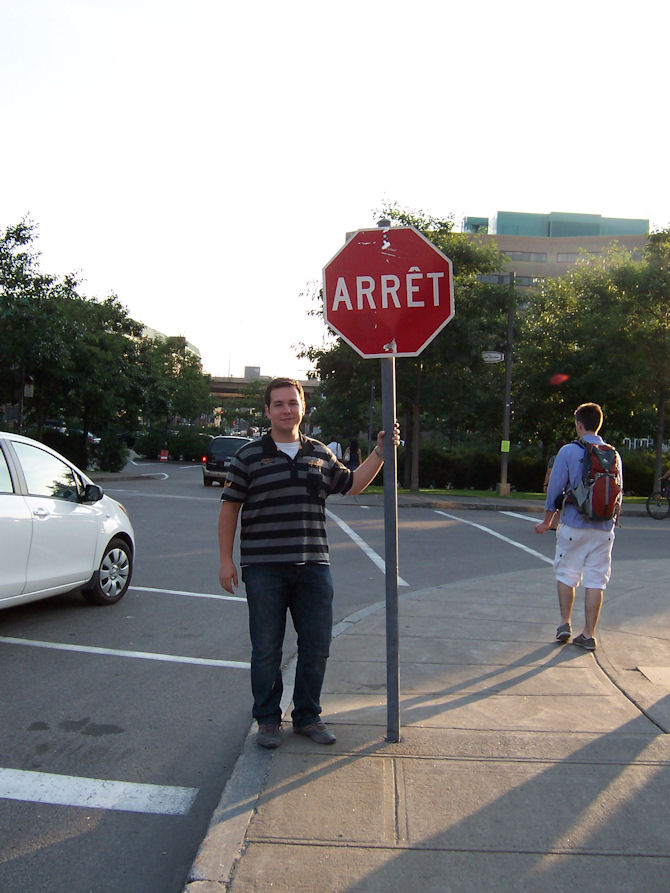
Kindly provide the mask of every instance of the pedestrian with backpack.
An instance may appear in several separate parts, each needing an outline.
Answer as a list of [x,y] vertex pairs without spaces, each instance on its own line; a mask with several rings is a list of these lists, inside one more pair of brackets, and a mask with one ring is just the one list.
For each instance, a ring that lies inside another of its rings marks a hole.
[[362,454],[356,438],[351,440],[349,445],[346,449],[344,454],[343,461],[346,467],[353,471],[361,465],[362,461]]
[[564,645],[572,635],[571,620],[576,588],[581,582],[585,591],[585,621],[583,631],[572,639],[572,643],[588,651],[595,651],[597,644],[595,633],[601,610],[604,590],[610,578],[614,529],[620,510],[623,490],[622,463],[618,452],[598,435],[603,422],[602,408],[596,403],[584,403],[576,409],[574,415],[577,440],[563,446],[556,455],[547,489],[544,520],[535,526],[536,533],[543,534],[550,529],[563,493],[560,522],[557,532],[554,566],[557,583],[561,622],[556,631],[556,641]]

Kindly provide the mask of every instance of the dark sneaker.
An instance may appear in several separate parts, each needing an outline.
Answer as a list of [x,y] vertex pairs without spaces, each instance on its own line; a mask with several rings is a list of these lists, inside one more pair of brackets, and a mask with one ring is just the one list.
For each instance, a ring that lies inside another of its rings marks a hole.
[[265,748],[271,749],[279,747],[281,741],[280,736],[280,725],[276,723],[259,723],[256,740],[259,745]]
[[587,651],[591,651],[592,652],[596,650],[596,645],[597,645],[595,637],[586,637],[582,634],[580,634],[574,638],[571,643]]
[[316,743],[327,745],[333,744],[336,740],[336,736],[327,729],[326,724],[321,721],[319,721],[300,727],[295,725],[293,729],[296,734],[304,735],[308,737]]
[[557,642],[563,644],[569,640],[571,636],[571,626],[569,621],[558,626],[555,637]]

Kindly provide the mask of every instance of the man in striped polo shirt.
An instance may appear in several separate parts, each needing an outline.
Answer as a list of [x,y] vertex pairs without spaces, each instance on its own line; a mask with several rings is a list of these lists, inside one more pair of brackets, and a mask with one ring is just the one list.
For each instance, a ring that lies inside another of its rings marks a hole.
[[[241,513],[240,542],[242,577],[246,588],[252,649],[251,672],[254,717],[258,723],[257,743],[270,748],[280,745],[282,683],[281,663],[287,613],[289,609],[298,637],[298,654],[293,699],[293,730],[321,744],[333,744],[336,739],[321,720],[320,698],[332,634],[332,586],[326,530],[325,499],[332,493],[360,494],[374,478],[383,464],[383,431],[379,433],[374,450],[354,472],[347,469],[323,443],[304,436],[299,429],[305,410],[305,399],[301,383],[288,377],[271,380],[265,392],[265,411],[272,428],[261,439],[242,446],[229,463],[219,518],[220,584],[232,594],[239,583],[232,552],[240,509]],[[400,442],[397,423],[391,435],[394,447]]]

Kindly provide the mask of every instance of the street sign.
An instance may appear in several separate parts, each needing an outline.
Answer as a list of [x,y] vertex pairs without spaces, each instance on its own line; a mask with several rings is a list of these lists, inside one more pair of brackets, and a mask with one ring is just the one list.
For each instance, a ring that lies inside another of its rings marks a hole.
[[[382,425],[386,432],[392,432],[396,417],[395,357],[417,357],[454,315],[452,263],[423,234],[413,227],[392,228],[380,221],[380,228],[357,231],[323,268],[324,316],[330,327],[364,358],[381,358],[382,406]],[[387,741],[400,741],[399,669],[397,474],[396,448],[387,436],[383,446],[385,467],[384,486],[387,674]]]
[[364,358],[418,356],[454,315],[452,262],[414,227],[389,228],[358,230],[323,269],[324,316],[328,325]]

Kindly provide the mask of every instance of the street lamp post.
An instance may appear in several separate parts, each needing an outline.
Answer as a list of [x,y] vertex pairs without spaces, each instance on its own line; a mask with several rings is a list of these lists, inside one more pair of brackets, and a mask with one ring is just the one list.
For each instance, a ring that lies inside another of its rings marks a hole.
[[496,489],[498,495],[510,495],[510,485],[507,480],[510,445],[511,397],[514,327],[515,305],[515,273],[511,271],[508,275],[509,290],[508,297],[507,333],[505,353],[505,388],[503,426],[503,432],[501,444],[501,455],[500,480]]

